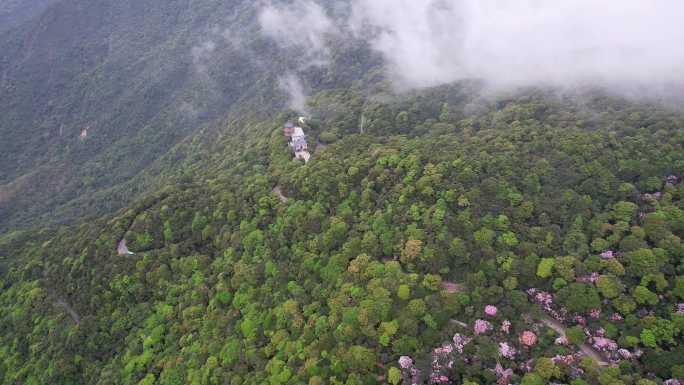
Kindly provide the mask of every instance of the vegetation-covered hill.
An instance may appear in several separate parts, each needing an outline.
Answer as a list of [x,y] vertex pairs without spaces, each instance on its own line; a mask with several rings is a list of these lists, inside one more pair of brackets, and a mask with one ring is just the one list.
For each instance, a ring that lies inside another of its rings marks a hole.
[[[287,94],[279,89],[278,77],[289,71],[298,72],[301,52],[283,50],[260,33],[257,5],[250,1],[201,1],[176,0],[163,2],[144,0],[104,1],[54,0],[46,10],[40,1],[33,0],[21,7],[13,1],[0,1],[0,26],[4,11],[15,20],[25,21],[0,33],[0,213],[0,230],[58,223],[66,223],[115,211],[169,179],[157,177],[162,167],[168,173],[176,170],[160,165],[161,159],[181,143],[191,141],[203,130],[214,131],[227,127],[224,123],[258,115],[264,120],[289,103]],[[334,87],[348,87],[352,81],[362,79],[373,63],[373,55],[362,54],[363,46],[337,43],[329,68],[312,68],[300,74],[305,84],[316,90]],[[232,124],[229,134],[236,135],[243,126]],[[31,11],[31,17],[24,20],[15,13]]]
[[0,3],[0,33],[11,29],[29,20],[46,9],[51,4],[56,0],[32,0],[28,1],[12,0],[2,0]]
[[[661,384],[665,380],[684,377],[684,308],[684,246],[684,182],[683,120],[680,114],[597,95],[584,103],[534,92],[490,102],[474,99],[470,85],[461,84],[393,100],[348,88],[321,92],[311,99],[312,117],[307,127],[313,148],[317,138],[328,143],[306,165],[292,159],[279,129],[289,114],[269,118],[247,117],[178,147],[164,161],[173,163],[184,178],[120,211],[91,222],[50,231],[6,234],[0,243],[3,260],[0,335],[0,376],[6,384],[377,384],[386,383]],[[124,238],[134,255],[117,255],[117,244]],[[225,135],[235,123],[245,135]],[[272,191],[277,186],[289,198],[285,203]],[[567,330],[564,339],[554,329]]]
[[[466,384],[679,385],[684,377],[684,115],[658,105],[624,100],[593,91],[571,97],[534,89],[483,99],[480,82],[470,81],[396,96],[385,82],[382,62],[366,43],[336,34],[325,65],[310,65],[311,55],[295,47],[282,48],[259,32],[258,7],[248,1],[52,0],[0,1],[0,307],[0,384],[130,384],[134,385],[227,384]],[[282,89],[288,74],[300,80],[310,94],[305,128],[313,156],[307,164],[293,160],[280,127],[303,112],[286,111],[292,89]],[[333,15],[345,11],[339,2],[325,1]]]

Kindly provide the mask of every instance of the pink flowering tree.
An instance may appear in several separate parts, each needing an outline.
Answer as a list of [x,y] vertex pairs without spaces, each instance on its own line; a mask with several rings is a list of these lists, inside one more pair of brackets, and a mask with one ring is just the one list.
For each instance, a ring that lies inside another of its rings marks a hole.
[[599,319],[601,315],[601,309],[597,308],[596,308],[589,310],[589,316],[594,319]]
[[592,340],[592,346],[596,349],[602,351],[613,351],[618,350],[618,346],[616,342],[610,339],[603,337],[593,337]]
[[601,258],[606,259],[610,259],[614,258],[614,253],[612,250],[608,250],[606,251],[605,251],[600,254]]
[[508,320],[504,320],[502,323],[501,327],[500,329],[502,333],[509,334],[510,333],[510,329],[512,325],[510,321]]
[[408,369],[413,366],[413,360],[408,356],[401,356],[398,361],[399,364],[402,369]]
[[453,336],[454,347],[459,354],[463,354],[464,348],[472,339],[458,333]]
[[477,319],[475,322],[474,327],[474,332],[477,336],[478,335],[484,334],[492,330],[492,326],[490,322],[481,319]]
[[487,305],[485,308],[485,313],[487,316],[494,317],[497,315],[498,311],[497,307],[492,305]]
[[509,368],[505,369],[501,366],[501,364],[497,362],[496,366],[494,370],[495,373],[497,377],[497,385],[508,385],[511,378],[512,378],[513,374],[513,370]]
[[503,342],[499,343],[499,354],[503,357],[509,359],[514,359],[517,352],[516,349],[511,346],[506,342]]
[[538,337],[537,336],[534,332],[530,331],[525,331],[520,335],[519,339],[521,344],[525,346],[530,347],[536,344],[537,342]]

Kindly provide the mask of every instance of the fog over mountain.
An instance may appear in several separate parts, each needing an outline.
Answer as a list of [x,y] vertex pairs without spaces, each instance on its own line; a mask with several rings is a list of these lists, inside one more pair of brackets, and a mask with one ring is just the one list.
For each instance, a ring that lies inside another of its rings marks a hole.
[[0,309],[0,385],[453,385],[684,385],[684,96],[681,0],[0,0]]
[[30,0],[26,1],[18,0],[0,0],[0,33],[15,27],[28,20],[38,15],[57,0]]
[[[564,87],[589,84],[623,88],[631,86],[660,90],[667,85],[681,86],[684,73],[684,49],[681,44],[684,32],[680,22],[684,11],[684,3],[671,0],[640,1],[636,0],[598,2],[589,0],[565,0],[546,2],[529,0],[512,2],[494,0],[355,0],[351,2],[349,15],[341,20],[325,15],[320,5],[312,0],[298,0],[286,7],[269,5],[262,10],[261,21],[264,31],[282,43],[305,45],[310,52],[324,53],[327,48],[322,44],[326,35],[350,34],[363,38],[386,59],[389,74],[400,89],[433,86],[470,78],[484,79],[493,87],[552,85]],[[283,20],[297,20],[292,29]]]
[[282,5],[270,5],[263,8],[259,14],[259,18],[264,34],[274,39],[284,46],[304,49],[300,54],[306,57],[312,65],[326,63],[330,53],[325,41],[326,35],[338,33],[332,20],[325,14],[325,10],[316,2],[298,0],[291,4]]

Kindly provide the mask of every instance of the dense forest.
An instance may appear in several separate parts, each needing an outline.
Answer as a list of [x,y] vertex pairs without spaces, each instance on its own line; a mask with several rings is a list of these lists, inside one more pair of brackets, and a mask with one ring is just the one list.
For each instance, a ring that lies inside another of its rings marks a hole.
[[[405,89],[398,86],[376,41],[363,36],[378,30],[348,31],[334,23],[354,15],[351,1],[322,0],[312,13],[330,14],[330,26],[308,16],[302,1],[190,0],[29,0],[0,0],[0,383],[10,385],[280,385],[439,385],[683,385],[684,373],[684,114],[680,107],[641,95],[631,98],[598,86],[560,89],[546,86],[492,89],[485,79],[464,79]],[[307,44],[285,44],[262,31],[260,5],[286,5],[275,34],[292,29]],[[307,136],[310,161],[295,160],[282,129],[287,122],[299,124]],[[437,1],[436,17],[448,11]],[[325,38],[308,34],[317,27]]]
[[[166,160],[200,136],[243,133],[244,125],[235,121],[271,118],[288,105],[288,94],[279,87],[279,76],[290,71],[312,90],[347,88],[364,77],[379,62],[366,45],[339,41],[327,67],[304,68],[300,63],[308,60],[297,51],[283,49],[259,32],[258,9],[251,0],[175,0],[162,2],[147,0],[127,0],[114,2],[75,0],[32,0],[19,3],[14,0],[0,0],[0,137],[0,231],[67,223],[114,212],[168,183],[170,173],[177,174]],[[19,13],[32,16],[16,27],[4,21],[3,13],[15,21],[25,20]],[[228,131],[226,122],[233,122]]]
[[[111,216],[53,230],[6,233],[0,245],[3,260],[0,374],[7,384],[439,384],[673,384],[684,375],[684,249],[683,116],[664,108],[592,93],[578,97],[558,97],[535,89],[495,100],[476,100],[469,91],[477,85],[465,83],[386,100],[351,88],[319,92],[310,101],[311,116],[304,128],[316,153],[308,164],[293,159],[281,131],[282,123],[298,116],[286,111],[270,119],[241,122],[249,139],[226,135],[188,144],[188,156],[175,164],[186,176]],[[133,255],[119,255],[117,245],[124,239]]]

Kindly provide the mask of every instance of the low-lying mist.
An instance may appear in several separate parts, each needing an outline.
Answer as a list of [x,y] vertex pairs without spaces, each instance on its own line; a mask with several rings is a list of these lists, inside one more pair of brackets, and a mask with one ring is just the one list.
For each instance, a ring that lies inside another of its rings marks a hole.
[[465,79],[483,79],[489,87],[496,90],[533,86],[568,88],[591,86],[599,86],[625,94],[658,96],[676,92],[684,83],[684,29],[680,26],[684,11],[684,3],[676,0],[623,0],[619,1],[561,0],[550,2],[535,0],[506,1],[498,0],[352,0],[343,6],[338,3],[331,5],[326,1],[296,0],[291,2],[262,5],[260,22],[264,33],[282,44],[298,45],[316,60],[312,65],[324,65],[330,42],[343,38],[362,38],[385,57],[387,74],[398,90],[435,86]]

